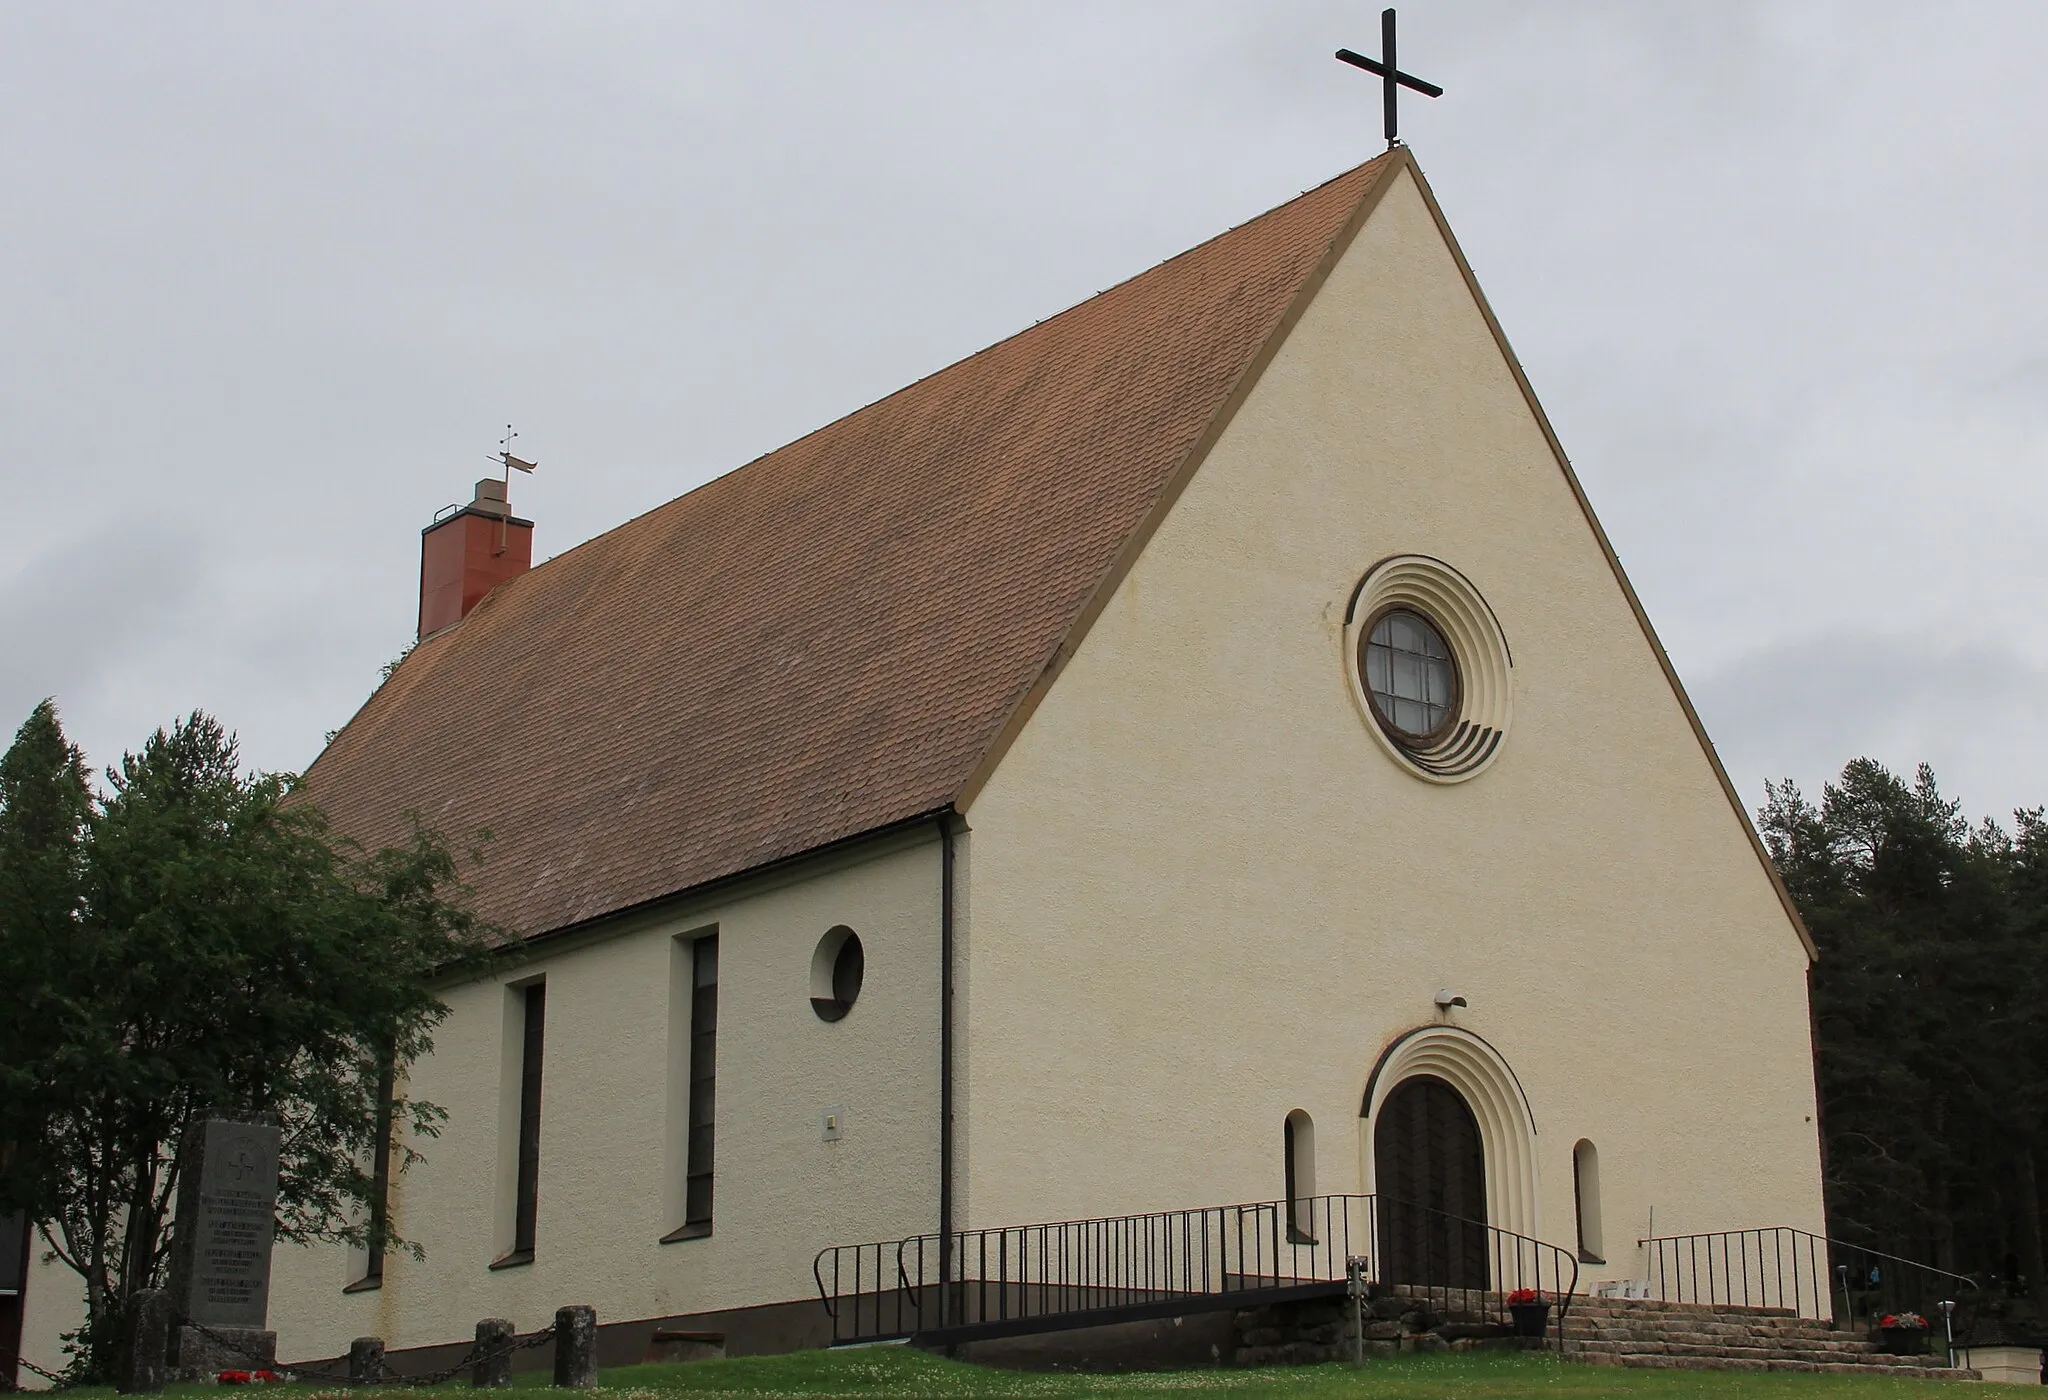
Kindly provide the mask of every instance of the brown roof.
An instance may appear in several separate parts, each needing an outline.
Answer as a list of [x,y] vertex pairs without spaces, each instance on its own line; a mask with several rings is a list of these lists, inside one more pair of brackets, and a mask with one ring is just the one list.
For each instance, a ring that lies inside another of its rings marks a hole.
[[304,788],[343,832],[371,846],[401,839],[408,808],[453,838],[488,827],[487,868],[476,881],[480,914],[527,937],[649,901],[947,806],[961,793],[1017,708],[1309,285],[1391,158],[1383,156],[1184,254],[567,552],[494,590],[460,625],[419,645],[313,764]]

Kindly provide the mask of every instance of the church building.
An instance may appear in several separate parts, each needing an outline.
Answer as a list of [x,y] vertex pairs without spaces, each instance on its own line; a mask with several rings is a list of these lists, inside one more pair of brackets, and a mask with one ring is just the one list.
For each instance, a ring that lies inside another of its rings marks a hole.
[[[332,1357],[377,1334],[394,1356],[456,1356],[483,1317],[539,1328],[564,1304],[592,1304],[604,1325],[720,1332],[734,1354],[825,1343],[820,1251],[881,1240],[885,1272],[930,1251],[968,1278],[966,1231],[1282,1202],[1290,1244],[1321,1238],[1313,1201],[1383,1195],[1567,1252],[1582,1292],[1645,1275],[1642,1238],[1773,1225],[1824,1231],[1806,977],[1814,948],[1410,151],[1403,147],[531,569],[531,531],[496,482],[423,534],[419,644],[310,767],[304,786],[342,832],[372,847],[404,840],[411,811],[453,839],[489,829],[476,906],[520,945],[506,964],[440,992],[452,1010],[407,1086],[449,1116],[388,1189],[392,1222],[425,1256],[277,1246],[269,1311],[282,1359]],[[28,1289],[27,1353],[54,1357],[64,1280],[44,1269]]]

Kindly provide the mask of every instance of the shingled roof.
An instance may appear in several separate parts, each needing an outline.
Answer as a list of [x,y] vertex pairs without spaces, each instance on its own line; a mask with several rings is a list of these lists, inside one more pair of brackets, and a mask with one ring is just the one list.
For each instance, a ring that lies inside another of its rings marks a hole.
[[480,914],[521,937],[557,930],[948,807],[962,791],[1098,590],[1319,274],[1336,240],[1395,157],[1385,155],[1190,251],[581,545],[498,587],[457,626],[420,644],[312,765],[303,788],[344,833],[373,847],[403,839],[409,809],[452,837],[488,827],[487,867],[476,882]]

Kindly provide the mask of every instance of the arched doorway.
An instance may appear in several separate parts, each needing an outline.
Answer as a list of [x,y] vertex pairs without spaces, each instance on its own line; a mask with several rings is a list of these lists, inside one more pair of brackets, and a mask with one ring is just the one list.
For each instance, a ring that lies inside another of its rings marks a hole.
[[1380,1275],[1382,1282],[1483,1289],[1489,1286],[1485,1155],[1478,1122],[1462,1094],[1447,1081],[1432,1075],[1415,1075],[1398,1083],[1380,1106],[1373,1128],[1373,1152],[1378,1200]]
[[1520,1083],[1506,1059],[1486,1040],[1461,1027],[1437,1023],[1412,1027],[1386,1043],[1367,1077],[1360,1105],[1361,1184],[1366,1191],[1387,1189],[1374,1164],[1374,1127],[1390,1095],[1414,1076],[1430,1076],[1443,1080],[1458,1093],[1479,1124],[1486,1184],[1484,1220],[1496,1229],[1541,1238],[1534,1147],[1538,1125]]

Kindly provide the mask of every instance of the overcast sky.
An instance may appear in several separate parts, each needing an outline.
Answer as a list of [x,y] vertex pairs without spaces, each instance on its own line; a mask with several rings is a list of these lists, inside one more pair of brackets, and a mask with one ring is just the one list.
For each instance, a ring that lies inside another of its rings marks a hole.
[[[98,763],[195,705],[222,716],[258,766],[303,768],[413,634],[419,528],[481,475],[507,419],[543,472],[512,484],[545,558],[1315,185],[1380,148],[1377,85],[1330,58],[1338,45],[1377,51],[1376,7],[1304,0],[964,4],[100,3],[0,1],[0,726],[49,693]],[[2047,4],[1415,2],[1401,7],[1401,60],[1448,92],[1404,103],[1403,134],[1414,147],[1728,764],[1752,806],[1773,774],[1818,784],[1858,753],[1904,768],[1924,758],[1976,814],[2048,800],[2048,550]]]

